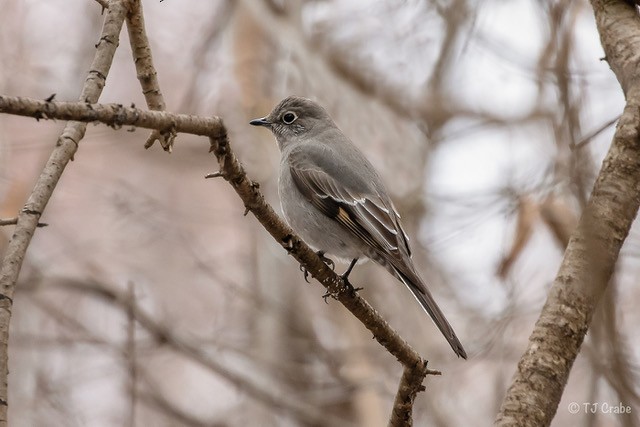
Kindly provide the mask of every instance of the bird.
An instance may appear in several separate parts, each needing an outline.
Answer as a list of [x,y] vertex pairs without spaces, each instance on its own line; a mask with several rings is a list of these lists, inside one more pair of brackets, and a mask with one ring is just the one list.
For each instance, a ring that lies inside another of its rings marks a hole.
[[457,356],[466,359],[467,355],[461,343],[418,272],[412,260],[408,237],[400,222],[400,217],[379,175],[363,153],[357,147],[338,127],[325,109],[314,100],[290,95],[276,105],[267,116],[249,121],[251,125],[266,127],[273,133],[281,153],[278,187],[282,210],[286,221],[297,234],[324,259],[326,254],[351,263],[342,277],[346,280],[357,261],[369,259],[382,266],[396,278],[405,284],[442,333]]

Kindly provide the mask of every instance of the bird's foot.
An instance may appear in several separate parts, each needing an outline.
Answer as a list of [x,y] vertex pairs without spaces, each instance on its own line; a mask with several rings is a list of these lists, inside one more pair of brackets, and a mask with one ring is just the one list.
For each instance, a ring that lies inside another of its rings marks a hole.
[[321,250],[317,252],[316,252],[323,262],[333,270],[335,270],[335,262],[329,258],[325,256],[325,252]]
[[347,269],[349,270],[340,276],[343,282],[343,286],[336,292],[329,291],[322,296],[326,304],[329,297],[337,300],[340,293],[348,293],[352,298],[356,295],[358,291],[365,289],[361,287],[354,287],[348,279],[348,276],[351,270],[352,269]]
[[[335,270],[335,262],[329,258],[324,255],[326,253],[323,251],[319,251],[315,253],[320,257],[323,262],[333,270]],[[308,279],[309,275],[308,271],[304,266],[300,265],[300,271],[302,271],[304,276],[305,282],[310,283]]]
[[356,295],[358,291],[365,289],[361,287],[354,287],[350,282],[348,279],[348,274],[344,273],[341,277],[343,281],[344,285],[343,290],[342,288],[341,292],[348,292],[351,296],[355,296]]

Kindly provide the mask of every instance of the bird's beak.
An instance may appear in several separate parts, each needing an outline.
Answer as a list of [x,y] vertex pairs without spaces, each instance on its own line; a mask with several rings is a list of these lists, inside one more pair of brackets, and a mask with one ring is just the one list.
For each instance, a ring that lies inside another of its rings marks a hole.
[[266,117],[262,117],[264,118],[260,118],[252,120],[249,123],[254,126],[259,126],[270,127],[272,123],[268,121]]

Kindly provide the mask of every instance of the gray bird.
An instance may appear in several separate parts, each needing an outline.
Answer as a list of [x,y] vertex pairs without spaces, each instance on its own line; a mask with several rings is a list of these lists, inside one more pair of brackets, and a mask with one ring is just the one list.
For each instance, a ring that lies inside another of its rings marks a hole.
[[250,121],[251,125],[268,127],[274,135],[281,152],[279,191],[282,208],[286,221],[303,239],[321,255],[326,253],[352,262],[342,278],[347,278],[358,259],[368,258],[380,264],[408,287],[445,337],[456,354],[466,359],[466,352],[414,266],[407,236],[400,223],[400,218],[379,176],[365,156],[336,125],[323,107],[314,101],[305,98],[290,96],[279,103],[268,116]]

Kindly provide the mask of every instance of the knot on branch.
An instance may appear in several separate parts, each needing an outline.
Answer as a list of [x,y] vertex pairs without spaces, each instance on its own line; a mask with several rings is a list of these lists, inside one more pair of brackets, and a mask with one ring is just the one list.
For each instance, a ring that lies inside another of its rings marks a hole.
[[48,119],[56,116],[57,106],[53,102],[56,95],[55,93],[45,99],[46,104],[45,104],[40,108],[37,109],[33,116],[38,122],[40,119]]
[[112,108],[114,113],[113,120],[109,125],[111,127],[116,130],[120,129],[123,125],[125,121],[127,115],[125,110],[122,104],[115,104]]
[[23,206],[22,212],[26,214],[38,216],[38,217],[41,216],[41,212],[37,211],[26,206],[24,208]]
[[210,147],[209,152],[213,152],[218,157],[223,156],[227,154],[229,142],[227,133],[225,128],[223,124],[220,130],[217,134],[210,136]]

